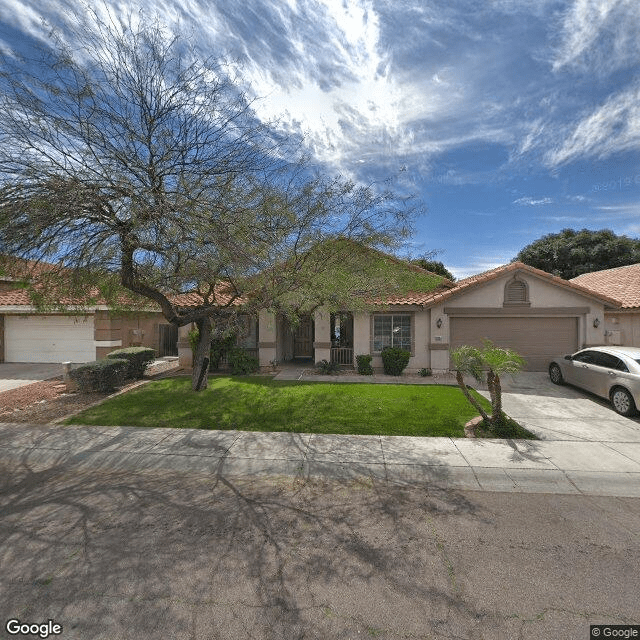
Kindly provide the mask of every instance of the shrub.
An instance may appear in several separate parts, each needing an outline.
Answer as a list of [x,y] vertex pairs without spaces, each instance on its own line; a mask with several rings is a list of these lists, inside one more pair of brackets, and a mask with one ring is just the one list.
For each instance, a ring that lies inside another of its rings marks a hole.
[[325,359],[315,364],[319,370],[321,374],[332,374],[338,371],[339,367],[338,363],[334,362],[330,362]]
[[408,364],[410,357],[410,352],[402,349],[388,347],[382,350],[382,355],[384,374],[397,376],[401,375]]
[[420,376],[424,377],[428,377],[432,375],[432,370],[429,368],[421,368],[419,372]]
[[232,375],[243,375],[255,372],[259,369],[259,359],[250,355],[242,348],[235,347],[230,349],[227,355],[227,361],[231,370]]
[[199,338],[199,330],[196,328],[192,328],[188,333],[188,338],[191,349],[195,357],[195,354]]
[[128,347],[130,348],[118,349],[105,356],[109,359],[125,359],[128,363],[128,367],[125,375],[129,378],[139,379],[143,377],[145,371],[149,363],[155,359],[155,350],[145,347]]
[[118,386],[122,385],[126,377],[126,372],[130,363],[127,359],[108,358],[103,360],[91,362],[81,365],[71,370],[69,374],[71,379],[77,384],[78,389],[81,393],[102,392],[111,392]]
[[210,366],[211,370],[218,370],[221,362],[225,356],[227,356],[235,348],[237,337],[235,333],[221,338],[216,338],[212,340],[210,352]]
[[[235,345],[237,338],[235,332],[225,337],[212,339],[210,351],[210,370],[219,370],[220,364],[223,359]],[[197,327],[189,330],[188,337],[194,358],[199,340],[199,331]]]
[[373,369],[371,365],[372,356],[363,354],[356,356],[357,368],[359,374],[364,375],[373,375]]

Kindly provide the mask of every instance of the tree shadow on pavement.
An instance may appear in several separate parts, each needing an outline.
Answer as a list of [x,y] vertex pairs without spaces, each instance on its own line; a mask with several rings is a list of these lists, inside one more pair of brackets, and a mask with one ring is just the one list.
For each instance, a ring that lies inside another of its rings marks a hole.
[[84,454],[44,462],[32,448],[11,462],[3,462],[0,490],[0,567],[3,577],[0,587],[1,617],[37,623],[50,618],[63,625],[63,638],[287,638],[344,638],[356,635],[391,638],[434,633],[454,617],[458,624],[471,624],[490,613],[477,611],[463,598],[432,522],[443,515],[482,519],[473,502],[459,492],[430,487],[399,486],[372,478],[332,481],[288,477],[252,479],[225,476],[222,462],[212,474],[160,471],[92,470],[74,465]]

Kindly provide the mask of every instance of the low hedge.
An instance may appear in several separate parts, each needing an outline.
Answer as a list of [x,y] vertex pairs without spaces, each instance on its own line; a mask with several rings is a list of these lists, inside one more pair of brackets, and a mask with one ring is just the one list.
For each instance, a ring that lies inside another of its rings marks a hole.
[[231,370],[232,375],[244,375],[259,371],[259,359],[248,354],[243,348],[233,347],[227,353],[227,362]]
[[372,356],[367,354],[356,355],[357,370],[360,375],[373,375],[374,371],[371,365],[372,360]]
[[388,347],[383,350],[381,354],[383,362],[384,373],[388,375],[400,376],[408,364],[410,357],[410,352],[402,349]]
[[155,359],[155,350],[145,347],[128,347],[130,348],[119,349],[112,352],[107,355],[107,359],[123,359],[127,361],[128,365],[126,373],[127,378],[141,379],[149,363]]
[[79,366],[73,369],[69,372],[70,377],[77,385],[79,391],[83,393],[100,392],[110,392],[124,383],[129,363],[126,359],[109,358],[103,360],[86,363]]

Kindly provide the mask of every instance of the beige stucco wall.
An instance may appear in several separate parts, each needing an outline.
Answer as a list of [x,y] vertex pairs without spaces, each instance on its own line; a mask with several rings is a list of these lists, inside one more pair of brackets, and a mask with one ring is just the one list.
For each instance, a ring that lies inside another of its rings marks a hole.
[[191,330],[195,325],[191,323],[178,328],[178,361],[181,368],[188,370],[193,368],[193,354],[189,340],[188,335]]
[[272,362],[278,360],[277,353],[277,342],[278,324],[276,316],[272,311],[262,310],[259,314],[259,360],[260,366],[265,368],[270,367]]
[[619,312],[609,312],[605,313],[605,336],[606,344],[640,347],[640,311],[635,311],[631,312],[625,311]]
[[106,311],[96,311],[94,320],[96,347],[96,359],[105,357],[109,353],[115,350],[132,346],[143,346],[153,348],[157,353],[159,345],[159,332],[158,325],[167,322],[161,313],[138,313],[134,315],[122,314],[116,314]]
[[323,310],[317,310],[314,314],[314,360],[316,364],[323,360],[330,361],[331,357],[331,315],[329,311]]

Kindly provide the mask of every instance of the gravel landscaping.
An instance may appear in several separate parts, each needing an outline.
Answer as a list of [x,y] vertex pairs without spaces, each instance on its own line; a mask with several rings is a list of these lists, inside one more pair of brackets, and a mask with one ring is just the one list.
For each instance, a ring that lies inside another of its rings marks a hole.
[[[47,424],[61,420],[98,403],[114,394],[110,393],[93,393],[89,394],[67,393],[65,384],[61,376],[49,380],[39,381],[0,393],[0,422],[43,424]],[[150,373],[155,377],[176,369],[177,362],[155,361]],[[132,381],[120,389],[119,393],[140,385],[140,381]]]
[[[78,393],[68,393],[61,377],[56,379],[38,382],[0,393],[0,422],[43,424],[48,424],[62,419],[87,408],[103,400],[113,394],[105,393],[82,394]],[[135,381],[120,390],[126,390],[140,383]]]

